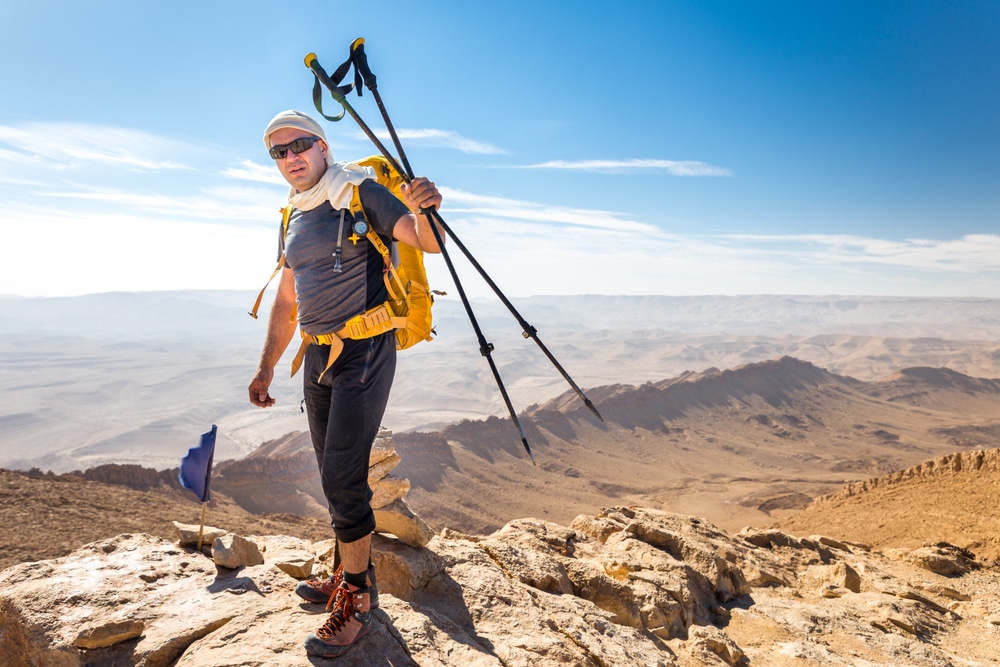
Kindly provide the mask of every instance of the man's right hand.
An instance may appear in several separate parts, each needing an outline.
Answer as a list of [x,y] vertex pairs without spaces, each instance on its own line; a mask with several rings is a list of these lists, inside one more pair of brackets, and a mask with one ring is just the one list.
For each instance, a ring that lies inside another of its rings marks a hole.
[[251,404],[264,408],[269,407],[275,404],[275,399],[268,394],[268,389],[273,377],[273,369],[259,368],[252,380],[249,386],[249,396]]

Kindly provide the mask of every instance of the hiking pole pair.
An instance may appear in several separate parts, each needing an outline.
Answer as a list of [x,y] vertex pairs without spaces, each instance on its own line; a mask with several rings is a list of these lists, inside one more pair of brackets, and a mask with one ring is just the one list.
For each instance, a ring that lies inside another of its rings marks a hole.
[[[337,69],[333,79],[325,72],[312,52],[305,57],[305,64],[314,74],[313,102],[319,113],[328,120],[336,122],[349,114],[398,173],[409,183],[414,177],[400,141],[377,90],[376,78],[369,68],[364,50],[364,39],[358,39],[351,46],[351,57]],[[534,464],[534,459],[525,434],[491,355],[495,347],[485,339],[437,226],[447,233],[522,326],[522,337],[532,338],[592,412],[603,422],[603,417],[537,336],[537,330],[524,319],[436,210],[432,208],[419,210],[435,222],[431,228],[477,337],[482,355],[486,358],[512,420],[519,432],[523,446]],[[356,87],[360,97],[362,80],[372,92],[403,165],[392,155],[346,99],[346,94]],[[330,91],[331,95],[344,108],[340,115],[332,117],[323,113],[321,83]],[[355,70],[355,84],[338,85],[353,63]]]
[[[412,181],[413,175],[409,168],[404,169],[347,101],[345,94],[353,88],[352,84],[341,87],[332,81],[317,61],[315,54],[309,53],[305,59],[305,63],[314,73],[316,80],[313,91],[313,101],[320,114],[329,121],[339,121],[348,112],[397,172],[408,184]],[[495,347],[486,340],[471,308],[439,229],[432,221],[431,229],[474,329],[480,346],[480,353],[486,358],[512,420],[518,430],[522,443],[534,466],[536,464],[527,439],[491,354]],[[331,94],[343,107],[344,111],[337,117],[327,116],[322,109],[322,93],[320,82],[330,90]],[[336,74],[342,79],[352,61],[350,59],[338,69]],[[439,222],[441,217],[432,209],[419,211]],[[398,138],[394,136],[394,140],[398,143]]]
[[[590,400],[539,338],[536,329],[527,322],[444,220],[434,211],[435,219],[452,239],[480,275],[517,321],[522,330],[522,336],[533,340],[578,396],[600,421],[604,422],[603,418]],[[355,69],[355,81],[354,86],[361,97],[361,81],[372,93],[387,129],[398,152],[408,177],[412,179],[414,175],[392,122],[384,105],[377,88],[377,79],[370,69],[364,49],[364,38],[358,38],[351,46],[351,56],[348,62],[353,62]],[[338,72],[345,67],[341,65]]]

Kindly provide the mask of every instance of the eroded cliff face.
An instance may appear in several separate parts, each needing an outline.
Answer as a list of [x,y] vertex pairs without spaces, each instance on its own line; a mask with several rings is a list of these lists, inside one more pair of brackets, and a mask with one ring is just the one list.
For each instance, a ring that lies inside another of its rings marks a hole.
[[[337,661],[337,665],[533,665],[895,665],[993,665],[1000,614],[1000,572],[980,566],[972,553],[946,545],[880,552],[827,537],[800,538],[774,530],[730,534],[698,518],[635,507],[616,507],[576,518],[569,527],[528,518],[514,521],[489,536],[469,536],[445,530],[420,549],[380,535],[374,543],[381,604],[371,633]],[[6,665],[191,667],[303,665],[307,659],[301,642],[326,617],[322,605],[302,604],[292,591],[304,563],[320,574],[331,565],[333,544],[280,536],[250,538],[264,563],[224,568],[208,555],[150,535],[125,534],[83,547],[62,559],[17,565],[0,573],[0,652]]]
[[916,548],[926,543],[945,541],[974,552],[980,561],[1000,561],[1000,535],[997,509],[1000,505],[1000,449],[979,449],[948,454],[887,475],[847,484],[840,492],[815,499],[803,510],[777,523],[775,527],[794,533],[824,532],[885,549],[896,547]]
[[941,476],[974,473],[1000,473],[1000,449],[964,451],[942,456],[884,476],[846,484],[840,492],[816,499],[815,504],[822,504],[845,499],[879,489],[922,478],[936,478]]

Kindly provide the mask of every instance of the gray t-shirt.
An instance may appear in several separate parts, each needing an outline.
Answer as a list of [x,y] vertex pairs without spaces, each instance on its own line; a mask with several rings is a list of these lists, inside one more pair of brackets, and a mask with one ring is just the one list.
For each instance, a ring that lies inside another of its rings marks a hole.
[[[287,234],[282,240],[287,264],[294,272],[299,324],[304,332],[315,335],[331,333],[341,329],[347,320],[385,301],[387,294],[383,278],[384,261],[372,243],[361,233],[355,234],[354,218],[349,210],[343,210],[343,228],[340,233],[340,272],[335,270],[338,231],[341,226],[341,211],[333,209],[328,202],[315,209],[304,212],[296,209],[291,213]],[[390,246],[395,222],[410,210],[389,190],[375,181],[367,180],[358,187],[369,225],[378,233],[386,245]]]

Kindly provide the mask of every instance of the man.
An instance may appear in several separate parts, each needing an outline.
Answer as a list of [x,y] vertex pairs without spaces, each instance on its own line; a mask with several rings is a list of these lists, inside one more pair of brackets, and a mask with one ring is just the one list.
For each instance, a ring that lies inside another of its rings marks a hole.
[[[375,572],[370,560],[371,535],[375,527],[367,478],[370,450],[384,414],[395,369],[396,350],[393,330],[367,338],[340,340],[347,321],[387,301],[383,275],[384,261],[372,243],[356,231],[348,203],[356,186],[370,224],[388,246],[393,238],[430,253],[440,252],[427,216],[410,212],[440,206],[442,198],[433,182],[419,177],[403,188],[405,204],[375,180],[372,170],[334,161],[322,128],[311,116],[290,109],[275,116],[264,131],[264,142],[283,177],[291,186],[289,202],[293,207],[280,249],[285,257],[259,366],[249,386],[250,403],[267,408],[275,402],[268,392],[275,367],[294,335],[297,320],[305,341],[303,384],[310,432],[340,552],[341,566],[330,580],[301,582],[295,592],[312,602],[329,600],[334,609],[325,624],[306,638],[306,650],[314,656],[338,657],[370,629],[370,609],[378,604]],[[309,344],[310,337],[339,333],[341,337],[328,337],[335,345]]]

